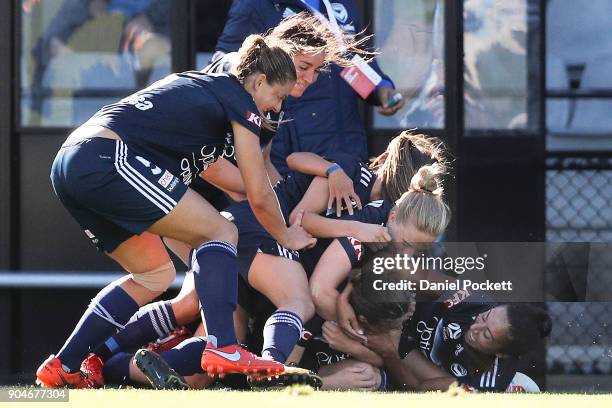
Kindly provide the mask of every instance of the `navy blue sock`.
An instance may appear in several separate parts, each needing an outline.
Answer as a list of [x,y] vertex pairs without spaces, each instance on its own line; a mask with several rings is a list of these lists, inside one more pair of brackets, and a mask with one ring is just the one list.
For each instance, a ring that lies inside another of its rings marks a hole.
[[201,357],[206,345],[206,337],[192,337],[192,338],[185,340],[173,348],[160,354],[161,357],[178,373],[184,376],[190,376],[199,373],[203,373],[201,366]]
[[134,355],[132,353],[120,352],[111,357],[108,361],[106,361],[103,367],[103,374],[106,384],[123,385],[131,385],[132,383],[129,377],[129,365],[130,361]]
[[126,279],[122,278],[108,285],[94,297],[72,333],[57,355],[65,369],[74,372],[78,371],[82,361],[95,347],[124,326],[132,315],[138,310],[138,304],[118,285]]
[[283,363],[286,361],[294,347],[300,338],[303,326],[301,318],[294,313],[287,311],[277,310],[268,319],[265,324],[263,332],[264,337],[262,357],[267,358],[271,358],[276,361]]
[[237,343],[233,321],[233,312],[236,306],[238,281],[238,268],[236,247],[228,242],[220,241],[210,241],[203,244],[197,249],[196,260],[192,265],[194,273],[195,288],[198,295],[206,323],[208,334],[215,337],[217,341],[217,348]]
[[126,350],[142,346],[159,338],[166,337],[177,325],[176,319],[170,301],[159,301],[141,307],[135,315],[133,315],[124,328],[117,333],[106,340],[103,345],[96,350],[96,354],[104,360],[108,358],[119,351]]

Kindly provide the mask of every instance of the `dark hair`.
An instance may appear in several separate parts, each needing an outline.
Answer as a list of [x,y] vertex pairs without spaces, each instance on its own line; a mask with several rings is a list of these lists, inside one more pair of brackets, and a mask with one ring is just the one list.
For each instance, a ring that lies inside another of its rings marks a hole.
[[[355,311],[356,315],[360,315],[366,318],[369,324],[373,325],[377,325],[398,319],[406,315],[415,302],[415,294],[406,290],[400,290],[386,291],[383,293],[375,293],[370,285],[376,277],[371,274],[372,268],[365,265],[362,269],[362,274],[355,275],[350,279],[353,285],[353,289],[349,296],[349,302]],[[387,270],[384,277],[385,282],[399,282],[402,278],[401,272],[396,270]],[[366,263],[372,263],[371,259]]]
[[295,82],[297,77],[292,57],[282,42],[273,42],[268,45],[261,35],[251,35],[246,38],[238,52],[238,64],[234,67],[233,72],[242,83],[248,77],[253,74],[260,73],[265,74],[268,84],[285,84],[291,82]]
[[518,356],[524,354],[530,350],[538,343],[550,334],[552,327],[552,321],[547,311],[541,308],[525,303],[512,303],[506,305],[506,309],[509,323],[509,339],[500,352],[513,356]]

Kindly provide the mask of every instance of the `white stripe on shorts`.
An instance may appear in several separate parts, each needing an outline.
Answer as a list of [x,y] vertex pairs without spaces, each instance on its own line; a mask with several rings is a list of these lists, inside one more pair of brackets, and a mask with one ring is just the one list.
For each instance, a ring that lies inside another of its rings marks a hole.
[[[167,214],[173,209],[176,204],[176,202],[165,194],[161,195],[155,192],[154,190],[160,191],[152,183],[130,166],[128,165],[126,160],[127,154],[127,147],[121,141],[117,141],[116,148],[115,166],[119,174],[131,185],[146,198],[166,214]],[[167,201],[164,197],[168,199]]]

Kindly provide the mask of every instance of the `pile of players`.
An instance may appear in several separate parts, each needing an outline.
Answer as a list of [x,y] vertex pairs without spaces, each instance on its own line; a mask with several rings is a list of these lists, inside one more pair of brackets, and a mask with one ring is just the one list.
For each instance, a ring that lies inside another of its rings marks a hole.
[[[550,332],[551,322],[545,311],[527,304],[498,305],[480,293],[386,293],[383,300],[366,290],[369,259],[376,250],[417,254],[442,236],[452,216],[443,196],[442,178],[448,172],[444,144],[435,138],[404,131],[391,140],[386,150],[370,164],[364,163],[365,133],[353,132],[345,116],[357,115],[356,94],[338,75],[357,53],[378,71],[372,52],[360,51],[367,39],[341,33],[318,14],[301,13],[283,20],[268,35],[248,35],[237,52],[227,53],[204,70],[174,74],[118,102],[104,107],[68,137],[54,161],[51,177],[56,194],[98,248],[120,264],[130,274],[106,287],[93,299],[74,330],[57,355],[51,355],[37,370],[37,384],[47,387],[95,388],[110,385],[152,385],[157,388],[206,388],[221,380],[239,387],[247,377],[251,387],[304,383],[327,389],[412,390],[444,390],[455,381],[473,390],[537,389],[518,369],[518,357],[532,349]],[[387,76],[367,100],[380,106],[383,114],[393,115],[403,105]],[[170,248],[189,268],[180,294],[172,300],[150,303],[167,289],[177,274],[165,247]],[[315,107],[322,95],[335,102],[333,116],[325,118],[326,105]],[[236,6],[225,30],[232,27],[242,11]],[[388,271],[387,279],[403,279],[400,271]],[[336,120],[344,121],[342,135],[335,133]],[[153,341],[148,349],[135,350]]]

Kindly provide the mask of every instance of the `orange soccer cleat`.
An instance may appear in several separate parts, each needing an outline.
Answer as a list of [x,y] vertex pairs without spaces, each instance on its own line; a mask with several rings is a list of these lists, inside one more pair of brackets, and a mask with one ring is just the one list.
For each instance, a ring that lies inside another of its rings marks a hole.
[[241,373],[250,377],[254,376],[258,378],[275,376],[283,373],[285,369],[284,365],[275,361],[261,358],[248,351],[236,344],[218,348],[213,343],[209,342],[206,347],[202,355],[201,362],[201,367],[210,376],[217,375],[222,378],[225,374],[237,373]]
[[164,338],[158,340],[154,342],[150,342],[146,348],[146,349],[154,352],[158,354],[169,350],[181,343],[181,342],[190,338],[193,336],[190,330],[183,326],[176,329],[171,332]]
[[87,357],[82,363],[80,369],[81,372],[85,377],[86,388],[100,388],[104,387],[103,366],[103,362],[96,354],[90,353]]
[[64,370],[60,360],[52,354],[41,364],[36,373],[36,384],[42,387],[49,388],[60,388],[64,387],[73,388],[90,388],[85,380],[85,376],[82,372],[69,373]]

